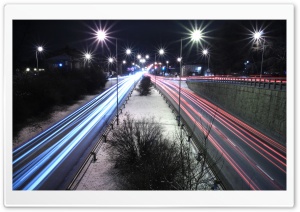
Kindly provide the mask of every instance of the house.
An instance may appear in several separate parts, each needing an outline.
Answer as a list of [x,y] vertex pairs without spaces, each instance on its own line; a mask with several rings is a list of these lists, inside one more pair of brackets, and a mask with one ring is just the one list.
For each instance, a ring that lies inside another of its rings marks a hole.
[[76,70],[80,69],[84,67],[84,61],[81,52],[73,48],[69,48],[68,46],[64,48],[52,53],[51,55],[46,58],[45,62],[48,70],[58,70],[60,69],[69,71]]

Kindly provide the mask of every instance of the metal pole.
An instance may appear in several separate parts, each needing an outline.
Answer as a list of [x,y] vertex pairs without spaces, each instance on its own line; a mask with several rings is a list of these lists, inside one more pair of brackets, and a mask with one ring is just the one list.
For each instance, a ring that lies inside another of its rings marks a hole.
[[117,38],[116,40],[116,66],[117,80],[117,125],[119,125],[119,116],[118,111],[119,107],[118,94],[118,68],[117,53]]
[[155,61],[154,65],[155,79],[155,89],[156,87],[156,53],[155,56]]
[[262,76],[262,72],[263,60],[264,48],[265,40],[263,37],[263,41],[262,52],[262,57],[261,68],[260,79]]
[[210,58],[210,54],[208,54],[208,69],[210,73],[211,76],[211,73],[209,67]]
[[37,65],[37,72],[38,70],[38,51],[36,51],[36,55]]
[[180,111],[181,107],[181,71],[182,55],[182,40],[181,38],[180,53],[180,63],[179,78],[180,76],[179,83],[179,105],[178,112],[179,110],[178,121],[178,126],[180,126],[180,115],[181,109]]

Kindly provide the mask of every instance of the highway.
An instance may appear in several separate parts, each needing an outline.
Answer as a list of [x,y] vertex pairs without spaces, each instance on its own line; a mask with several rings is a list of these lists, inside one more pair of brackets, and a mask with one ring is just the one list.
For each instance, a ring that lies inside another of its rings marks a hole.
[[[117,85],[114,85],[68,116],[30,140],[13,150],[13,190],[65,190],[74,176],[99,139],[105,129],[116,115],[117,111]],[[134,85],[139,79],[141,75],[140,73],[125,78],[119,80],[118,95],[119,106],[121,105],[134,87]]]
[[180,101],[179,100],[179,84],[178,79],[170,79],[151,76],[152,80],[178,111],[180,102],[180,115],[190,127],[193,133],[192,138],[198,145],[205,140],[204,137],[207,136],[207,148],[210,155],[213,159],[217,160],[217,166],[213,169],[219,170],[218,175],[227,189],[238,190],[286,190],[286,147],[273,140],[215,105],[193,93],[188,89],[180,87]]

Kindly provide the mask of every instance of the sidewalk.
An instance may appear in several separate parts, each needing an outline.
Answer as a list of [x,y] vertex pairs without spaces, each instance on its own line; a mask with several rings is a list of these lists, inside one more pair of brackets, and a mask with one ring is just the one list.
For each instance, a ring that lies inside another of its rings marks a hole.
[[[122,111],[122,113],[118,116],[121,124],[125,114],[128,113],[135,119],[155,117],[155,120],[159,122],[164,128],[164,136],[171,138],[175,135],[176,129],[178,128],[176,119],[175,115],[168,106],[168,105],[162,97],[158,92],[158,91],[152,88],[151,95],[145,96],[140,96],[138,92],[134,90],[125,107]],[[100,149],[97,153],[96,157],[97,161],[92,163],[89,167],[79,183],[76,189],[79,190],[119,190],[117,180],[113,173],[113,164],[110,162],[106,150],[105,152],[106,143],[103,143]]]

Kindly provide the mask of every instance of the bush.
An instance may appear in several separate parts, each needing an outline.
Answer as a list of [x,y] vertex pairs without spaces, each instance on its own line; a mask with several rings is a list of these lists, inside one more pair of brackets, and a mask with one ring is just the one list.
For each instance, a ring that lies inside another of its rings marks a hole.
[[152,118],[144,118],[140,120],[135,120],[127,113],[122,123],[113,131],[108,148],[111,161],[115,164],[115,173],[120,177],[123,189],[132,190],[205,190],[210,189],[214,179],[210,174],[210,170],[207,165],[207,149],[203,149],[201,158],[196,158],[190,147],[190,143],[185,141],[183,137],[178,134],[173,141],[164,138],[162,132],[163,127]]
[[175,179],[179,169],[178,156],[178,152],[175,144],[172,144],[162,137],[162,128],[153,118],[136,121],[127,114],[121,125],[113,132],[109,149],[111,159],[116,165],[118,175],[123,179],[123,188],[131,190],[168,190],[172,189],[172,183]]
[[151,78],[148,76],[143,76],[143,77],[140,82],[139,87],[137,90],[140,92],[140,95],[145,96],[151,94],[151,86],[152,88]]

